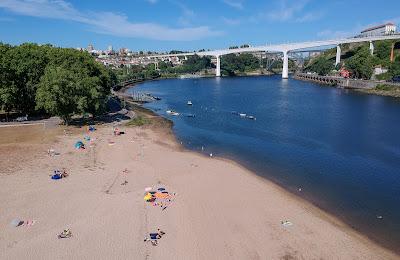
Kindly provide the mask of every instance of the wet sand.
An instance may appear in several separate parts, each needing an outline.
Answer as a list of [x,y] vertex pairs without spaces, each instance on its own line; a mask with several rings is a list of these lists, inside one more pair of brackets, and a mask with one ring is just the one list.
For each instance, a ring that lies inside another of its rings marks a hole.
[[[170,132],[158,127],[120,127],[126,134],[113,137],[111,124],[106,124],[90,135],[94,143],[83,150],[75,150],[74,143],[86,134],[83,128],[74,130],[66,136],[59,128],[41,135],[40,131],[27,140],[21,140],[17,132],[6,133],[15,137],[2,139],[0,159],[0,259],[400,259],[397,255],[375,244],[309,203],[287,192],[276,185],[259,177],[232,161],[206,157],[183,149],[176,143]],[[165,210],[144,201],[144,189],[149,186],[165,188],[177,194]],[[155,247],[142,239],[151,232],[156,232],[158,227],[166,233]],[[64,168],[71,174],[62,180],[53,180],[49,177],[53,170]],[[12,227],[10,223],[14,218],[37,221],[33,226]],[[70,228],[73,237],[59,240],[56,236],[65,228]],[[53,157],[49,156],[46,151],[51,148],[61,154]],[[291,226],[283,226],[280,221],[291,221]]]

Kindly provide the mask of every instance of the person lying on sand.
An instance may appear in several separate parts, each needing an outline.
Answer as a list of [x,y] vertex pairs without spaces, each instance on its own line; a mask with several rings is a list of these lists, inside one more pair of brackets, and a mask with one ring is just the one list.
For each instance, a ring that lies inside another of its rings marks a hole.
[[158,228],[157,233],[151,233],[150,232],[149,237],[145,237],[144,242],[146,242],[150,241],[154,247],[155,246],[158,245],[158,241],[157,240],[161,239],[162,236],[165,235],[165,231],[164,233],[163,231],[159,229]]

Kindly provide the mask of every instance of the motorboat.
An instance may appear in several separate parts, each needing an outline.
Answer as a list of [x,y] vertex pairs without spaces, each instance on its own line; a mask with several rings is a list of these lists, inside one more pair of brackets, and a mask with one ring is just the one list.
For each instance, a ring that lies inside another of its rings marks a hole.
[[191,101],[187,101],[187,105],[191,105],[189,106],[193,105]]

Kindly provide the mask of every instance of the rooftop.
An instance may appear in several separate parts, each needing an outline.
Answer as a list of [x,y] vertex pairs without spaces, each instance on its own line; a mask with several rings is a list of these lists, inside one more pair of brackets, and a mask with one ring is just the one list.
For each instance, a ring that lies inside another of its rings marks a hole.
[[396,24],[392,23],[388,23],[384,24],[368,28],[360,32],[362,33],[373,30],[385,27],[386,26],[393,26]]

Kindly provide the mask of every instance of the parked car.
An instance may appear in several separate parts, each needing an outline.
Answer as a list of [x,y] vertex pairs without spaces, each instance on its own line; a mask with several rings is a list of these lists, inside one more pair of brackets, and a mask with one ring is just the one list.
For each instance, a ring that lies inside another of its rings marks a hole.
[[16,118],[17,123],[18,122],[28,121],[28,115],[25,116],[19,117]]

